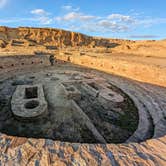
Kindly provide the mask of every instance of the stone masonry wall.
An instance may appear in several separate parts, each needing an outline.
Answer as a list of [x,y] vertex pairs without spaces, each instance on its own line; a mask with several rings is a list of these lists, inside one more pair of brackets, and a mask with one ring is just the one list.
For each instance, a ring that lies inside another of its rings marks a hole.
[[133,62],[129,62],[122,60],[113,60],[110,58],[101,58],[86,56],[87,55],[81,56],[73,56],[73,55],[69,57],[68,55],[56,55],[57,59],[66,61],[70,61],[72,63],[83,66],[89,67],[95,69],[118,75],[133,79],[138,81],[145,82],[162,86],[166,87],[166,68],[153,65],[149,65]]
[[19,69],[23,69],[27,67],[34,66],[44,66],[49,65],[49,57],[45,56],[34,56],[28,55],[26,56],[15,56],[1,57],[0,60],[0,73],[2,73],[17,69],[17,68]]

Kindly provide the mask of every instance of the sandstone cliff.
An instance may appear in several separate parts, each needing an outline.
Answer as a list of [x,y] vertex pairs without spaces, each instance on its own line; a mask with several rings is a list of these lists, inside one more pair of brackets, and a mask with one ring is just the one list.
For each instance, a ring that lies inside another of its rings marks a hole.
[[0,51],[5,48],[7,49],[2,51],[9,51],[7,50],[13,51],[20,50],[21,48],[18,49],[18,46],[31,47],[27,49],[32,50],[32,45],[33,46],[40,50],[45,48],[48,50],[59,48],[71,47],[75,48],[76,47],[83,47],[85,51],[85,49],[93,48],[98,52],[97,48],[103,49],[104,48],[105,49],[100,52],[103,53],[106,51],[111,53],[112,52],[117,53],[132,54],[141,56],[145,56],[150,57],[148,56],[159,57],[166,57],[166,41],[164,40],[157,41],[153,40],[145,41],[137,41],[117,39],[102,38],[89,36],[79,33],[67,31],[59,29],[47,28],[36,28],[22,27],[16,28],[0,27]]
[[46,28],[30,28],[24,27],[16,28],[0,27],[0,40],[4,42],[14,44],[12,43],[21,44],[20,41],[24,42],[22,44],[28,42],[26,43],[52,46],[60,47],[71,46],[85,46],[89,47],[100,46],[105,46],[109,44],[109,40],[105,39],[99,39],[88,36],[82,34],[58,29]]

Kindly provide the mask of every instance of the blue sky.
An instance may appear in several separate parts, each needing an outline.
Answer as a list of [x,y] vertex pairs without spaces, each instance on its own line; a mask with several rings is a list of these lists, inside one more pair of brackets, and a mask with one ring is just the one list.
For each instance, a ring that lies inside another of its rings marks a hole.
[[142,39],[162,39],[166,38],[166,11],[165,13],[166,0],[150,0],[152,1],[144,0],[102,0],[104,1],[98,0],[36,0],[0,0],[0,25],[3,26],[18,27],[18,26],[41,27],[47,27],[60,28],[64,29],[83,33],[89,35],[96,36],[100,36],[112,38]]

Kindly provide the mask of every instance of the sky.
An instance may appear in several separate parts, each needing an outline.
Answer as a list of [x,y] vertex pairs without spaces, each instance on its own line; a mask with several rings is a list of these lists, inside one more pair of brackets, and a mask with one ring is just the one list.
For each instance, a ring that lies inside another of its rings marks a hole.
[[22,26],[31,27],[46,27],[57,28],[74,31],[93,36],[96,36],[112,38],[120,38],[137,40],[141,40],[164,39],[166,38],[166,0],[102,0],[36,0],[0,0],[0,26],[18,27]]

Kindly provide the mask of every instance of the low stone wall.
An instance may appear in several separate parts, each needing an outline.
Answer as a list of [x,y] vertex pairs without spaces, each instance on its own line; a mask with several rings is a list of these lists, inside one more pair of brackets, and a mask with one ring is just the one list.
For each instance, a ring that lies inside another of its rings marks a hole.
[[101,58],[86,56],[87,55],[81,56],[76,55],[78,56],[71,55],[73,56],[63,55],[56,55],[57,59],[65,61],[69,61],[72,63],[96,69],[110,73],[122,76],[139,81],[158,85],[166,87],[166,68],[164,67],[157,66],[148,64],[143,64],[134,62],[130,62],[122,60],[113,60],[109,57],[110,58],[106,57]]
[[26,55],[22,56],[8,56],[0,57],[0,73],[2,73],[17,69],[17,68],[20,69],[24,69],[25,67],[36,66],[36,65],[39,66],[45,66],[49,65],[49,57],[45,56]]

